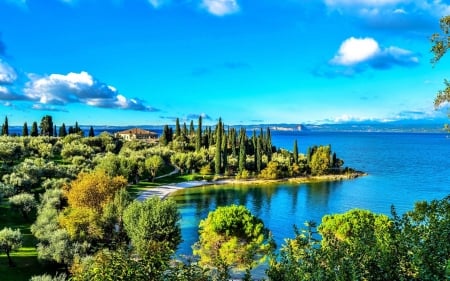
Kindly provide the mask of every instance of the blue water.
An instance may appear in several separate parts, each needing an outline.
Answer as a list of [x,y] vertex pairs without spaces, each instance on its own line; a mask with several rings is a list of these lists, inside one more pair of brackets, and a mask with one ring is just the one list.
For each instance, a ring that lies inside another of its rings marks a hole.
[[299,151],[304,153],[310,145],[331,144],[338,157],[344,159],[345,165],[368,173],[368,176],[346,181],[326,183],[306,184],[280,184],[260,187],[244,186],[212,186],[184,190],[174,196],[182,215],[181,228],[184,242],[180,246],[178,254],[192,255],[191,245],[198,240],[198,222],[205,218],[209,212],[219,206],[234,204],[241,204],[246,206],[256,215],[260,217],[272,232],[278,245],[283,243],[284,238],[293,236],[293,225],[303,226],[304,221],[313,220],[319,223],[325,214],[345,212],[353,208],[363,208],[379,213],[390,214],[390,208],[393,204],[400,213],[412,209],[415,201],[424,200],[440,199],[450,194],[450,138],[445,134],[391,133],[333,133],[273,132],[273,145],[292,150],[294,139],[298,139]]

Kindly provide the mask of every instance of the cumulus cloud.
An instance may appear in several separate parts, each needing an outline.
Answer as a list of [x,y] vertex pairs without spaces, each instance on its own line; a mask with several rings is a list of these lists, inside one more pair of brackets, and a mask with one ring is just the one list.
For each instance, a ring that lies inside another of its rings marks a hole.
[[231,14],[238,12],[240,8],[236,0],[203,0],[202,3],[202,7],[204,8],[210,13],[217,16],[223,16]]
[[0,85],[11,84],[17,79],[17,75],[13,67],[12,68],[9,64],[5,62],[0,59]]
[[357,38],[351,37],[343,42],[340,47],[338,53],[330,62],[341,65],[351,65],[366,61],[372,58],[377,55],[380,51],[379,45],[374,39],[370,38]]
[[419,63],[419,55],[411,51],[394,46],[382,48],[374,38],[356,38],[352,37],[345,40],[341,45],[335,56],[329,61],[328,65],[322,66],[312,71],[313,75],[322,77],[333,78],[339,76],[344,76],[351,77],[357,74],[365,71],[370,68],[380,70],[390,69],[395,66],[410,67],[417,66]]
[[143,101],[138,99],[127,98],[118,92],[115,88],[104,83],[94,78],[88,72],[75,73],[71,72],[66,75],[58,74],[53,74],[42,77],[30,76],[31,80],[27,83],[24,92],[26,97],[31,100],[36,101],[44,105],[66,105],[70,103],[82,103],[91,106],[105,108],[116,108],[129,110],[146,111],[156,111],[158,110],[145,105]]

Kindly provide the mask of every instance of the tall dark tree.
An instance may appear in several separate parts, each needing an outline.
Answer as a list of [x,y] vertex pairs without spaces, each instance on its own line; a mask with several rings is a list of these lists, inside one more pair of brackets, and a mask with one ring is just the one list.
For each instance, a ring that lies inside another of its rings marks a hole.
[[194,126],[193,120],[190,121],[189,134],[191,136],[193,136],[195,131]]
[[267,127],[266,132],[266,152],[268,159],[268,161],[271,161],[272,155],[272,143],[271,132],[269,127]]
[[5,120],[3,126],[2,125],[2,130],[1,134],[4,135],[8,136],[9,134],[9,129],[8,120],[7,116],[5,116]]
[[197,132],[196,133],[196,151],[199,151],[201,149],[202,145],[202,116],[199,116]]
[[181,136],[182,135],[184,139],[188,134],[188,132],[187,127],[185,121],[183,124]]
[[41,134],[43,136],[53,136],[53,125],[52,116],[48,115],[47,115],[43,117],[40,124]]
[[245,169],[246,165],[246,148],[245,144],[246,140],[246,133],[244,128],[241,128],[240,132],[239,151],[239,172],[241,172]]
[[32,126],[30,134],[33,137],[35,137],[39,135],[38,130],[38,126],[36,121],[35,120],[32,124]]
[[71,126],[69,126],[68,130],[68,134],[74,134],[75,132],[74,128]]
[[159,141],[160,141],[160,144],[164,146],[168,144],[171,140],[170,134],[170,130],[168,125],[165,125]]
[[221,150],[222,156],[222,170],[225,171],[226,171],[228,163],[227,161],[228,153],[228,140],[227,133],[226,135],[223,129],[222,131],[222,152]]
[[22,136],[27,136],[29,135],[28,131],[28,127],[27,122],[25,122],[22,129]]
[[80,127],[77,121],[75,122],[74,133],[78,134],[83,135],[83,132]]
[[89,136],[90,137],[94,137],[95,135],[94,131],[93,126],[90,126],[89,133],[88,137]]
[[259,172],[261,171],[262,161],[262,140],[263,136],[261,135],[257,138],[256,145],[256,153],[255,151],[256,159],[256,171]]
[[293,158],[295,159],[293,159],[295,164],[298,164],[298,145],[297,140],[294,141],[293,152]]
[[59,137],[64,138],[67,134],[65,123],[62,123],[61,127],[59,129]]
[[175,133],[176,138],[180,137],[181,133],[180,122],[179,123],[179,118],[176,118]]
[[53,136],[56,137],[57,137],[57,129],[56,125],[54,125],[53,132]]
[[237,156],[236,145],[236,130],[235,128],[231,128],[229,136],[229,140],[231,147],[232,151],[232,156],[235,157]]
[[215,174],[217,174],[217,175],[221,173],[222,155],[221,151],[222,137],[222,130],[223,132],[222,126],[222,122],[220,117],[216,128],[216,144],[215,161]]

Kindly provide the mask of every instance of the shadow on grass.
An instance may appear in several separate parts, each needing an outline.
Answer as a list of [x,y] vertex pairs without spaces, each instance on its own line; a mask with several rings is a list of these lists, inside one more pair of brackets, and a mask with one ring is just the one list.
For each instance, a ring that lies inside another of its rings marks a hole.
[[48,274],[52,274],[56,273],[56,268],[50,266],[46,266],[42,264],[37,260],[36,253],[35,249],[21,248],[19,252],[15,252],[10,255],[16,267],[9,267],[8,262],[6,255],[0,255],[0,280],[5,281],[28,281],[32,276],[39,275],[46,273]]

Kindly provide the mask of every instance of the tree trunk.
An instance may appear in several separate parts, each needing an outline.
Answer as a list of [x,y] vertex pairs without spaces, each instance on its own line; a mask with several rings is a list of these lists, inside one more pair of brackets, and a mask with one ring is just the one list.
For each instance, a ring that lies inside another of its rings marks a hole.
[[15,265],[10,256],[10,251],[8,250],[7,249],[6,253],[8,260],[9,267],[15,267]]

